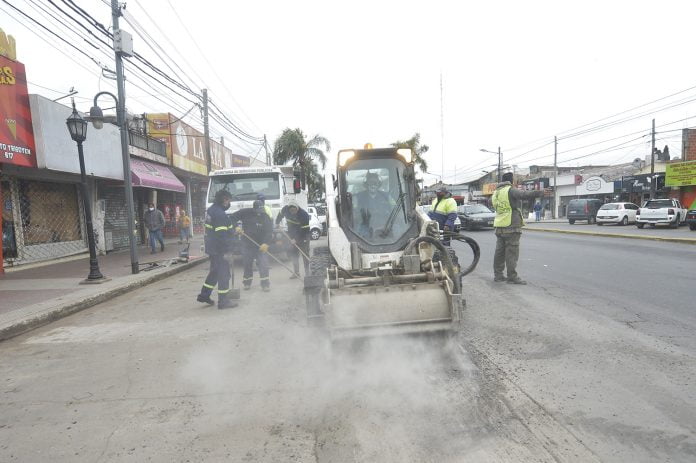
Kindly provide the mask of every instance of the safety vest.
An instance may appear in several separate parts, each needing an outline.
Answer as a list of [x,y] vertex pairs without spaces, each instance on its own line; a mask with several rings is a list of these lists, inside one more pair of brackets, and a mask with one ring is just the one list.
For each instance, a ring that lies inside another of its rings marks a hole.
[[495,190],[492,197],[492,203],[496,212],[496,216],[494,222],[494,227],[500,227],[502,228],[511,226],[512,216],[512,208],[509,199],[509,191],[512,186],[509,185]]
[[269,218],[273,219],[272,212],[272,210],[270,206],[266,205],[264,205],[264,209],[266,213],[269,217]]
[[457,205],[456,201],[452,198],[444,198],[438,201],[436,197],[432,203],[432,212],[440,214],[446,216],[452,213],[457,213]]

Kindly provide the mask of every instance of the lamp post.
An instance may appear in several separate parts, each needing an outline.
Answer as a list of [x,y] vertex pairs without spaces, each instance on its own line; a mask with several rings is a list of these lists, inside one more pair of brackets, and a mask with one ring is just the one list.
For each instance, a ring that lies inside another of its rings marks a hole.
[[[103,91],[96,94],[94,98],[93,106],[90,110],[90,114],[89,118],[95,129],[102,129],[105,122],[116,122],[119,126],[121,139],[121,150],[126,201],[128,228],[128,234],[131,262],[131,271],[133,275],[139,273],[139,268],[136,242],[134,236],[133,227],[135,223],[135,217],[131,174],[130,165],[130,156],[128,150],[128,134],[124,112],[118,98],[112,93]],[[106,95],[110,96],[115,100],[117,108],[117,116],[116,121],[113,120],[113,116],[104,116],[102,110],[98,105],[97,100],[101,95]]]
[[99,267],[96,255],[96,251],[92,219],[91,203],[89,199],[88,191],[86,183],[86,179],[84,157],[82,143],[86,140],[87,122],[79,114],[76,110],[73,101],[73,111],[66,121],[71,138],[77,143],[80,167],[81,181],[81,192],[86,225],[89,253],[90,270],[86,280],[87,283],[100,282],[107,280],[101,273]]
[[499,183],[503,180],[501,180],[502,176],[502,156],[501,149],[502,148],[498,147],[498,151],[496,152],[484,149],[480,149],[481,152],[484,152],[492,154],[497,154],[498,156],[498,160],[497,179],[498,183]]

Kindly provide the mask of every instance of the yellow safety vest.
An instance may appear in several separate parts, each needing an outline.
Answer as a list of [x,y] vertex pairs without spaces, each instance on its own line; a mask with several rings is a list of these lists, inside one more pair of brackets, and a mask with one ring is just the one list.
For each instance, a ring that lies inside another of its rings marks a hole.
[[452,198],[444,198],[438,202],[438,198],[435,198],[432,203],[432,211],[446,216],[452,213],[457,213],[457,205],[456,201]]
[[496,212],[496,216],[494,222],[494,227],[500,227],[502,228],[511,226],[512,212],[512,208],[509,199],[509,191],[512,186],[509,185],[495,190],[492,197],[492,203]]
[[273,219],[272,210],[270,206],[266,205],[264,205],[264,209],[268,216],[272,219]]

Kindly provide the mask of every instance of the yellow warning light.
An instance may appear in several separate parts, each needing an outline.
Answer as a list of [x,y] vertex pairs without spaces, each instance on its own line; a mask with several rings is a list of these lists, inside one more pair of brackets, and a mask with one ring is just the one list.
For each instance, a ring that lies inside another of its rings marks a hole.
[[370,143],[365,143],[364,148],[365,149],[373,149],[373,145]]

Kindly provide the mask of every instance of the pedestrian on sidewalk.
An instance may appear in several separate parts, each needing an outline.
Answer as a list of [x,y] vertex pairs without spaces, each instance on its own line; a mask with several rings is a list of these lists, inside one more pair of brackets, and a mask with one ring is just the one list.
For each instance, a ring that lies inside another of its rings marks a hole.
[[156,254],[156,242],[159,242],[160,246],[160,252],[164,251],[163,229],[165,225],[165,221],[163,213],[158,209],[156,209],[153,203],[148,203],[148,209],[145,213],[144,218],[144,224],[148,230],[150,247],[151,247],[151,254]]
[[[511,284],[526,285],[525,281],[518,276],[516,268],[519,257],[519,247],[522,229],[524,222],[521,211],[521,201],[543,196],[544,191],[522,191],[512,187],[513,174],[508,172],[502,175],[503,182],[498,185],[492,197],[492,203],[496,213],[494,224],[497,241],[494,257],[494,282],[506,281]],[[507,267],[507,277],[503,274]]]
[[245,290],[250,289],[253,279],[253,265],[255,260],[257,264],[262,290],[266,292],[270,290],[270,283],[268,253],[269,243],[272,239],[273,223],[265,211],[261,200],[254,200],[252,208],[244,208],[237,211],[230,216],[231,223],[235,224],[241,220],[243,226],[237,227],[236,232],[242,236],[241,242],[244,265],[243,286]]
[[226,190],[220,190],[215,195],[214,204],[206,211],[205,228],[205,251],[210,257],[210,269],[196,301],[212,305],[216,303],[210,297],[216,285],[218,289],[218,309],[235,308],[238,304],[230,299],[239,299],[239,294],[230,289],[233,284],[233,275],[230,270],[230,265],[224,255],[232,251],[232,236],[233,222],[225,212],[230,206],[232,195]]
[[179,244],[183,244],[184,239],[187,244],[191,236],[190,230],[191,220],[189,216],[187,215],[185,210],[181,210],[181,214],[179,218],[180,237]]
[[278,226],[284,217],[286,221],[288,230],[288,236],[290,237],[292,246],[290,252],[293,263],[294,273],[290,278],[295,279],[300,274],[299,267],[299,254],[301,249],[303,254],[302,258],[304,263],[305,277],[308,274],[309,262],[308,258],[310,245],[310,218],[309,214],[294,201],[290,201],[287,205],[282,208],[275,221]]
[[541,221],[542,209],[541,203],[542,202],[538,201],[534,204],[533,209],[535,213],[535,221],[537,222]]

